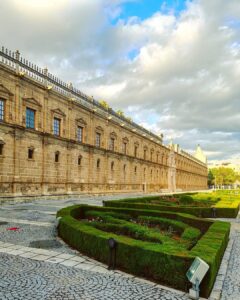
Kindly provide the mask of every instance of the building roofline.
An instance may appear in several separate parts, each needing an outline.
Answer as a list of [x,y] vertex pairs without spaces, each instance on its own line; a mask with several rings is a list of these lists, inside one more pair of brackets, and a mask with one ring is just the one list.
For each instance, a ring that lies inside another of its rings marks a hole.
[[43,85],[49,89],[53,89],[57,92],[65,96],[69,96],[69,97],[87,107],[93,107],[96,109],[108,114],[113,117],[119,120],[119,122],[130,128],[133,131],[138,131],[142,136],[146,136],[151,140],[156,142],[162,145],[163,139],[163,135],[158,136],[145,128],[123,116],[119,115],[116,111],[111,108],[106,108],[101,105],[96,99],[85,94],[78,89],[74,87],[71,83],[69,84],[63,81],[49,72],[47,68],[41,68],[25,59],[21,56],[18,50],[15,52],[2,47],[0,50],[0,63],[22,76],[25,76]]

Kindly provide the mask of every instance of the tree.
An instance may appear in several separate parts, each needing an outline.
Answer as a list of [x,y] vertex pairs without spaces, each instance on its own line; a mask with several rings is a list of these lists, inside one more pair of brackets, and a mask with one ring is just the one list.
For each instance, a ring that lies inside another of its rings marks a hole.
[[209,187],[210,185],[214,185],[214,176],[211,169],[210,169],[208,173],[208,183]]
[[219,168],[214,168],[210,170],[214,178],[213,180],[215,185],[230,185],[236,182],[237,178],[238,178],[238,174],[231,168],[221,167],[217,167]]

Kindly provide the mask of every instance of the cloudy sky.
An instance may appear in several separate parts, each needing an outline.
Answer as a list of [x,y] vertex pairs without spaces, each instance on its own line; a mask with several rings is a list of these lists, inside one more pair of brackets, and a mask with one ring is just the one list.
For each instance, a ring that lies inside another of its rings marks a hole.
[[104,99],[115,109],[120,109],[137,122],[155,132],[164,134],[165,144],[171,138],[183,148],[192,152],[199,142],[211,161],[240,158],[240,0],[201,0],[197,1],[171,0],[167,1],[159,0],[0,0],[0,37],[1,45],[13,50],[19,49],[23,56],[42,66],[48,66],[50,71],[66,81],[71,82],[83,91],[99,100]]

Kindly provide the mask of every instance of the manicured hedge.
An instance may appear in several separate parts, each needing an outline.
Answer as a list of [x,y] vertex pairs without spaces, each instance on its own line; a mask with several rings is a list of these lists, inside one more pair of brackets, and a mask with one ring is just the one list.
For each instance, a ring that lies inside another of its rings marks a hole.
[[[136,239],[152,242],[163,243],[168,246],[186,249],[191,249],[196,243],[198,239],[201,235],[201,231],[198,229],[185,224],[183,222],[159,217],[152,217],[139,215],[137,218],[133,219],[131,215],[128,214],[126,215],[120,213],[89,210],[85,212],[85,217],[87,217],[88,221],[83,220],[82,222],[87,222],[89,226],[92,226],[98,229],[105,231],[114,233],[118,235],[126,235]],[[173,236],[177,236],[177,240],[174,239]],[[154,227],[158,226],[158,230]],[[154,228],[150,228],[153,226]]]
[[195,247],[192,248],[189,255],[198,256],[200,257],[210,265],[210,269],[208,272],[201,285],[201,288],[204,292],[204,297],[209,295],[214,284],[217,273],[220,266],[223,255],[228,243],[230,230],[230,223],[217,221],[212,224],[209,229],[205,234],[198,242]]
[[[153,197],[144,197],[131,199],[131,198],[114,201],[104,201],[104,206],[109,207],[133,208],[138,209],[147,209],[163,211],[185,213],[197,216],[203,218],[210,218],[214,217],[214,213],[216,218],[234,218],[238,215],[239,207],[239,200],[226,200],[219,198],[218,202],[212,200],[213,204],[212,207],[204,207],[194,206],[194,204],[190,205],[175,205],[170,202],[165,204],[158,195]],[[187,195],[181,197],[178,195],[179,199],[186,199],[192,196]],[[153,204],[149,202],[155,200],[159,200],[159,204]],[[198,197],[198,195],[193,195],[199,203],[201,200]],[[215,212],[212,211],[214,207]],[[207,201],[207,199],[201,201],[203,201]],[[207,197],[211,198],[210,196]]]
[[[202,220],[190,215],[169,212],[149,211],[142,210],[94,207],[85,205],[67,207],[59,211],[57,215],[62,217],[59,224],[59,235],[70,245],[85,254],[107,264],[108,262],[109,251],[107,241],[110,236],[114,238],[118,241],[117,254],[117,260],[116,264],[117,268],[130,273],[148,278],[160,283],[182,290],[187,290],[188,282],[185,274],[196,256],[200,257],[210,264],[210,270],[207,276],[201,285],[201,295],[207,297],[210,292],[220,264],[228,239],[230,224],[222,222],[215,222],[208,220]],[[190,251],[170,246],[166,247],[162,244],[151,243],[140,240],[137,240],[124,236],[106,232],[95,228],[76,218],[85,218],[85,213],[90,210],[109,212],[113,212],[117,214],[127,214],[133,217],[142,216],[164,217],[183,222],[201,230],[202,236],[194,247]]]

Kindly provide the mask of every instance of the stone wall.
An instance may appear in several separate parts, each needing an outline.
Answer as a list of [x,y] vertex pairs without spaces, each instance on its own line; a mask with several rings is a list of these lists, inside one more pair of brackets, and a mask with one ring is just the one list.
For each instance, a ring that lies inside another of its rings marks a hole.
[[[148,138],[138,130],[128,128],[110,116],[104,118],[95,107],[91,109],[74,100],[70,95],[64,95],[35,81],[27,76],[15,72],[0,64],[0,100],[4,101],[4,119],[0,121],[0,142],[3,146],[0,156],[0,196],[45,195],[93,193],[134,192],[158,192],[162,190],[198,190],[207,188],[207,166],[190,156],[184,155],[162,145],[161,139],[157,140]],[[26,107],[35,111],[35,129],[26,128]],[[60,122],[60,136],[55,136],[53,130],[53,118],[58,118]],[[83,127],[83,137],[82,142],[77,141],[77,126]],[[101,142],[100,147],[95,146],[96,132],[101,133]],[[109,150],[110,138],[114,139],[114,149]],[[33,157],[29,159],[29,149],[33,151]],[[123,148],[123,143],[127,144],[125,154]],[[56,153],[59,157],[56,163]]]

